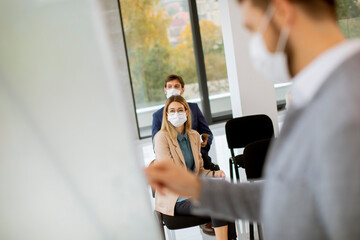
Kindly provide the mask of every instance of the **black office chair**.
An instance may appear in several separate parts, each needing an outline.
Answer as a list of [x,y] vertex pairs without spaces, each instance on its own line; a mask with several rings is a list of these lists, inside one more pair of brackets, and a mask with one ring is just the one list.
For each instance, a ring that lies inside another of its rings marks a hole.
[[237,181],[240,181],[240,178],[238,168],[245,168],[244,163],[243,154],[235,155],[234,149],[240,149],[253,142],[260,140],[272,138],[274,134],[274,130],[273,125],[271,120],[268,116],[264,115],[252,115],[243,117],[235,118],[228,121],[225,126],[227,142],[231,153],[231,156],[229,160],[230,174],[231,181],[233,181],[233,165]]
[[261,179],[263,176],[263,169],[266,157],[270,143],[272,139],[266,139],[262,140],[256,141],[247,145],[244,149],[243,156],[244,166],[246,174],[248,180]]
[[[263,176],[263,169],[267,153],[272,139],[266,139],[262,140],[256,141],[245,146],[243,154],[243,158],[244,166],[248,181],[261,179]],[[259,240],[263,240],[263,236],[261,224],[258,223],[257,225]],[[254,239],[254,232],[253,223],[250,223],[250,239]]]
[[[160,225],[160,230],[164,240],[166,239],[164,230],[164,226],[171,230],[176,230],[185,228],[192,227],[208,223],[212,222],[211,221],[211,219],[207,217],[189,216],[171,216],[163,214],[155,210],[156,211],[154,211]],[[155,191],[152,187],[152,196],[155,197]],[[150,165],[154,163],[154,159],[150,164]]]
[[[268,116],[261,114],[263,115],[253,115],[231,119],[226,123],[225,128],[227,141],[231,154],[229,159],[230,177],[233,182],[233,165],[235,171],[237,182],[241,181],[238,168],[244,168],[246,172],[246,164],[249,166],[248,171],[251,171],[250,175],[251,176],[255,176],[251,174],[253,172],[260,171],[260,176],[261,174],[266,152],[262,161],[261,159],[260,153],[258,158],[251,163],[249,154],[247,154],[248,157],[246,162],[243,154],[235,155],[234,149],[238,149],[245,148],[244,152],[245,154],[246,146],[252,143],[260,140],[271,139],[274,135],[274,130],[273,125],[271,120]],[[250,240],[254,240],[254,230],[253,223],[250,222],[249,225],[250,236]],[[262,233],[260,224],[258,224],[259,239],[262,239]],[[251,153],[252,147],[251,149],[251,145],[249,150]],[[261,160],[263,164],[260,164]],[[256,164],[257,161],[259,164]]]

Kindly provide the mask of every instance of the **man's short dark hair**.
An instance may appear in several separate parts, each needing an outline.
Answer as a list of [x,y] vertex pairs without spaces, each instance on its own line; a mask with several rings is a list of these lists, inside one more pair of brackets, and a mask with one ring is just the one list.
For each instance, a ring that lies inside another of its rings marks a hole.
[[168,82],[175,80],[178,80],[180,83],[183,89],[185,85],[184,81],[181,76],[173,74],[170,75],[168,75],[165,80],[164,83],[164,87],[166,88]]
[[[303,7],[311,16],[313,16],[317,17],[322,16],[325,14],[330,14],[335,20],[336,18],[336,0],[287,0]],[[250,1],[255,5],[265,10],[270,2],[272,1],[270,0],[247,0]],[[240,4],[246,0],[237,0]]]

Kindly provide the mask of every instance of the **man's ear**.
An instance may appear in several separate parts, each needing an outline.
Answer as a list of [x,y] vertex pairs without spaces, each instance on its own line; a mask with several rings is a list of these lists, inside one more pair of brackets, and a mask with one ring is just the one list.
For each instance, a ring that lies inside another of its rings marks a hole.
[[295,17],[295,12],[296,14],[294,2],[293,3],[287,0],[273,0],[274,8],[275,6],[276,11],[274,15],[274,20],[277,25],[281,27],[290,26],[293,24]]
[[184,92],[185,88],[182,88],[180,95],[182,95]]
[[164,90],[165,96],[167,94],[167,90],[164,86]]

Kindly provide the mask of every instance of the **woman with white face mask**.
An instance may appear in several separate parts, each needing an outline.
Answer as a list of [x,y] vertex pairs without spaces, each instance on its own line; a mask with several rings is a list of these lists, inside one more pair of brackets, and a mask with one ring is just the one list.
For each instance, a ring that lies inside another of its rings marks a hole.
[[[224,178],[226,174],[222,171],[211,171],[203,168],[203,161],[201,155],[201,142],[199,133],[191,129],[191,117],[189,105],[184,98],[179,95],[175,95],[168,98],[164,108],[163,115],[162,126],[160,131],[154,136],[155,163],[161,161],[171,161],[178,165],[183,166],[184,171],[188,170],[193,172],[194,174],[215,177]],[[155,193],[155,210],[170,216],[183,215],[191,215],[192,201],[185,196],[180,196],[171,192],[164,191],[164,194]],[[216,239],[236,239],[235,227],[234,223],[230,223],[222,220],[212,219],[212,223],[216,234]]]

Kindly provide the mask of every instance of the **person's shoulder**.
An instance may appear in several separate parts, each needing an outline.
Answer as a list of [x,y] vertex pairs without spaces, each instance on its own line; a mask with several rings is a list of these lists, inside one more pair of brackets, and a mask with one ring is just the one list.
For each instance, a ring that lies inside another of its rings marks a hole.
[[159,149],[163,149],[169,147],[167,146],[171,145],[172,140],[170,135],[167,131],[161,130],[155,134],[153,142],[154,146],[155,153],[157,151],[159,151]]
[[190,108],[193,113],[195,112],[196,113],[200,112],[200,108],[199,108],[197,103],[194,103],[188,102],[188,104]]
[[192,108],[198,108],[198,104],[196,103],[188,102],[189,107]]
[[170,138],[170,134],[166,131],[165,130],[161,130],[157,132],[154,137],[154,140],[161,139],[163,139]]
[[161,107],[161,108],[157,110],[157,111],[153,113],[153,117],[154,117],[157,116],[155,117],[162,116],[164,107]]
[[[360,95],[358,89],[360,89],[360,81],[358,81],[358,77],[360,73],[360,68],[358,68],[358,64],[360,61],[360,51],[359,51],[345,61],[345,62],[332,72],[328,79],[319,90],[318,97],[323,95],[323,101],[332,101],[329,107],[338,107],[338,111],[347,111],[349,107],[354,107],[358,109],[358,103],[360,100]],[[341,101],[338,100],[341,99]]]

